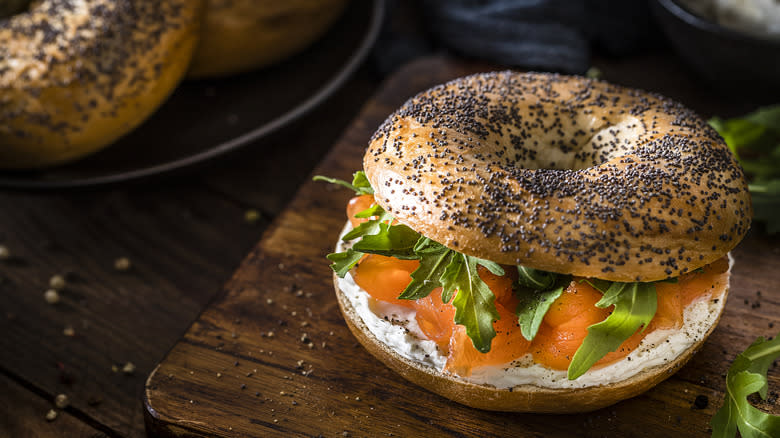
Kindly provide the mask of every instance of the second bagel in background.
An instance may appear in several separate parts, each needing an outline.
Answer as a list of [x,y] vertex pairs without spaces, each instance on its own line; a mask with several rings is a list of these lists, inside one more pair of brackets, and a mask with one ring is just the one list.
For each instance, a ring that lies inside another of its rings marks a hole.
[[222,76],[243,72],[270,65],[291,56],[311,44],[327,30],[343,12],[347,0],[291,0],[282,2],[255,0],[208,0],[206,10],[201,29],[201,39],[188,74],[190,78]]
[[81,158],[109,145],[141,124],[164,102],[184,76],[196,45],[202,2],[189,0],[46,0],[33,2],[26,8],[0,21],[0,169],[31,169],[63,164]]

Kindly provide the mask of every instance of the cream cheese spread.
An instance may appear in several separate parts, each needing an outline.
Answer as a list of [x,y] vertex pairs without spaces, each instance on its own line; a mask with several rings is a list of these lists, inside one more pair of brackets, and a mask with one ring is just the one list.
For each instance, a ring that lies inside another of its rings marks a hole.
[[[529,384],[547,388],[582,388],[603,385],[628,379],[646,368],[663,364],[672,360],[707,334],[708,330],[716,321],[724,302],[720,297],[703,296],[685,309],[683,326],[679,329],[656,330],[648,334],[636,349],[624,359],[600,368],[590,370],[575,380],[568,380],[566,371],[549,369],[533,362],[530,354],[502,366],[485,366],[473,368],[471,376],[459,376],[473,383],[493,385],[498,388],[510,388],[518,385]],[[338,279],[338,286],[347,297],[355,311],[376,338],[405,358],[434,368],[445,373],[446,356],[440,352],[435,342],[427,339],[416,322],[414,309],[374,300],[354,280],[349,273],[343,278]],[[341,252],[350,245],[340,240],[336,250]],[[348,223],[342,236],[351,228]],[[729,254],[730,268],[733,262]]]

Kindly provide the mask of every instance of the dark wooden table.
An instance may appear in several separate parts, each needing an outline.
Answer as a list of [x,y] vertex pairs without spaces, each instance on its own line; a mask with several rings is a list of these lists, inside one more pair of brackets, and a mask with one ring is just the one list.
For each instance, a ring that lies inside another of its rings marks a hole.
[[[66,436],[70,437],[117,436],[145,436],[141,398],[144,380],[206,306],[259,239],[264,229],[280,212],[381,82],[364,67],[334,97],[301,121],[245,151],[191,173],[137,185],[90,191],[51,193],[0,192],[0,244],[10,249],[11,259],[0,262],[0,432],[0,437]],[[733,115],[750,108],[749,103],[720,98],[698,84],[670,53],[618,61],[597,61],[607,78],[669,94],[707,114]],[[53,275],[62,275],[67,280],[59,303],[49,305],[43,296]],[[52,422],[44,419],[58,394],[67,394],[70,404]],[[125,271],[114,268],[116,258],[127,257],[132,267]],[[244,214],[252,208],[260,213],[256,222],[248,223]],[[776,247],[776,239],[764,243]]]
[[[10,250],[12,258],[0,264],[0,437],[40,437],[145,436],[141,402],[143,381],[226,280],[328,149],[376,88],[380,80],[369,67],[361,68],[339,92],[302,120],[245,150],[202,169],[142,184],[89,191],[32,193],[0,191],[0,243]],[[52,275],[63,275],[67,282],[58,304],[48,304],[43,297]],[[51,423],[44,418],[57,394],[67,394],[71,404]],[[133,266],[127,272],[114,269],[115,259],[127,257]],[[252,209],[260,213],[257,221],[249,224],[244,215]],[[132,374],[121,371],[128,361],[136,367]]]

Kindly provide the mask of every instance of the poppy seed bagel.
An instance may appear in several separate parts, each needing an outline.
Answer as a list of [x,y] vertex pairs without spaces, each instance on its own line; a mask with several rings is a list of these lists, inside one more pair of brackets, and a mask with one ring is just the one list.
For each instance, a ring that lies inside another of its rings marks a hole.
[[740,166],[718,134],[693,112],[678,103],[658,95],[580,77],[507,71],[473,75],[455,80],[416,95],[388,117],[373,136],[364,157],[364,170],[375,192],[376,202],[401,222],[454,250],[491,261],[613,281],[655,281],[682,275],[722,257],[740,241],[750,227],[752,209],[747,184]]
[[202,5],[201,1],[179,0],[36,0],[26,10],[0,21],[0,168],[36,168],[68,162],[108,145],[137,126],[158,108],[179,82],[186,71],[196,44]]

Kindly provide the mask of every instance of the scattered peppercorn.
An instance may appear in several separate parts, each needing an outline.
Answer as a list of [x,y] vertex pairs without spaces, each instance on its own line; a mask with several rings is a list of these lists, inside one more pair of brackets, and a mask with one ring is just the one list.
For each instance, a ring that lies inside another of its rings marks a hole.
[[55,304],[59,302],[60,301],[60,297],[58,291],[54,289],[49,289],[45,291],[44,296],[45,301],[49,304]]
[[50,287],[56,290],[60,290],[64,289],[66,285],[66,281],[64,277],[64,276],[58,274],[53,276],[49,279],[49,283]]
[[63,409],[69,406],[69,400],[66,394],[58,394],[55,398],[54,403],[55,401],[55,406],[60,409]]
[[121,257],[117,259],[116,259],[114,263],[114,268],[119,271],[128,271],[131,267],[132,266],[130,261],[129,258],[125,257]]

